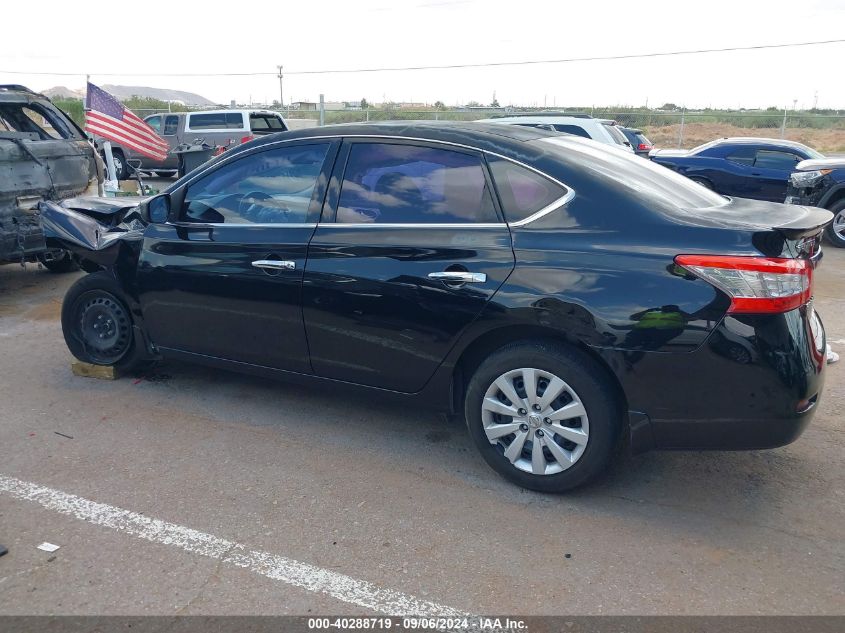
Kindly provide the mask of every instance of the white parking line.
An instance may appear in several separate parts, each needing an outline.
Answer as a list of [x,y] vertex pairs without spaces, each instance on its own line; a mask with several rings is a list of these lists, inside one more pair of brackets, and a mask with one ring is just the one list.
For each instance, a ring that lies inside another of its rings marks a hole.
[[365,581],[267,552],[249,550],[246,546],[183,526],[148,517],[137,513],[11,477],[0,475],[0,492],[21,500],[33,502],[47,509],[155,543],[169,545],[191,553],[219,560],[277,581],[313,592],[325,594],[347,603],[360,606],[385,615],[410,615],[461,618],[470,616],[455,609],[393,590],[382,588]]

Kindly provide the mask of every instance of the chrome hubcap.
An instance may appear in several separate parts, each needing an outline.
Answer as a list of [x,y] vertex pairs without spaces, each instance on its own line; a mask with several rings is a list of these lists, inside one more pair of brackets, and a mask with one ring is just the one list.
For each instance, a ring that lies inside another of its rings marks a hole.
[[841,239],[845,239],[845,211],[839,211],[834,218],[832,225],[833,230]]
[[553,475],[567,469],[581,457],[588,443],[589,423],[585,408],[575,391],[561,379],[550,372],[534,368],[521,368],[506,372],[497,378],[486,391],[482,405],[482,421],[487,438],[517,469],[536,475]]

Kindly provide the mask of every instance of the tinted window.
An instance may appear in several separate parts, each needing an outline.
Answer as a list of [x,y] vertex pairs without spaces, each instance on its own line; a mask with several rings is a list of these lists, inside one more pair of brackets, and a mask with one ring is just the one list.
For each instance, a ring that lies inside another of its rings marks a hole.
[[198,114],[190,114],[189,123],[189,127],[194,130],[207,129],[243,129],[243,115],[238,112],[233,113],[219,112],[214,113]]
[[178,116],[166,116],[164,126],[163,135],[175,135],[177,131],[178,123]]
[[788,171],[792,171],[796,163],[802,159],[794,154],[780,151],[758,150],[756,154],[756,159],[753,166],[760,168]]
[[611,136],[617,144],[625,145],[629,144],[629,142],[618,128],[614,125],[604,124],[605,128],[607,129]]
[[490,223],[498,222],[479,156],[454,151],[408,145],[359,143],[352,146],[347,163],[339,201],[337,221],[345,223]]
[[496,188],[499,194],[505,216],[509,222],[516,222],[526,218],[547,206],[565,195],[566,190],[542,175],[506,160],[495,158],[489,162]]
[[161,131],[161,116],[155,115],[144,120],[151,128],[157,132],[157,133]]
[[219,223],[300,223],[308,222],[308,209],[317,180],[329,147],[328,143],[287,147],[253,154],[221,166],[188,187],[183,208],[182,220],[188,222]]
[[738,147],[730,150],[726,156],[727,159],[733,162],[750,166],[753,165],[755,157],[755,151],[753,147]]
[[552,127],[557,131],[563,132],[579,136],[586,138],[591,138],[588,132],[583,128],[579,126],[575,125],[558,124],[554,124]]
[[279,117],[273,115],[257,114],[250,114],[250,121],[251,131],[256,132],[268,132],[285,131],[286,128]]

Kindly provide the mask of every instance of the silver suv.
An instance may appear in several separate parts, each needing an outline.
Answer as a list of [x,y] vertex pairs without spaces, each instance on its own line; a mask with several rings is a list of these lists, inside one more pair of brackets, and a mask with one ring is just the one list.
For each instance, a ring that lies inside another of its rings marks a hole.
[[576,116],[538,113],[538,114],[491,118],[482,121],[486,123],[497,123],[533,127],[575,135],[587,138],[631,152],[635,152],[632,146],[614,120],[598,119],[587,116]]

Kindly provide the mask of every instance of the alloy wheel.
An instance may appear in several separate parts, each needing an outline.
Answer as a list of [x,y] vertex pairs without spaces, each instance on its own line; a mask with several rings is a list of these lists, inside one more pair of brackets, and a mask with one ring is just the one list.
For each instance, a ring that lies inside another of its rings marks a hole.
[[486,437],[516,469],[535,475],[553,475],[566,470],[578,461],[585,451],[589,437],[589,423],[586,409],[576,392],[565,382],[551,372],[534,368],[519,368],[501,374],[488,388],[482,402],[482,421]]
[[840,210],[835,216],[831,225],[833,231],[841,240],[845,241],[845,210]]

